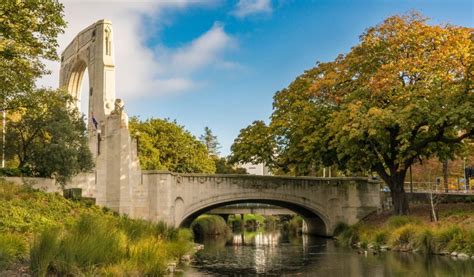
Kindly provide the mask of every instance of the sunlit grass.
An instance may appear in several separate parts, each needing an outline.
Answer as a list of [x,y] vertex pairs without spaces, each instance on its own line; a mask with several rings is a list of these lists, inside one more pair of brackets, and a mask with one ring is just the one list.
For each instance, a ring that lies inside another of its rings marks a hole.
[[370,245],[376,249],[384,246],[403,251],[421,251],[427,253],[441,253],[445,252],[449,253],[455,251],[464,253],[470,255],[474,255],[474,231],[464,226],[454,224],[448,221],[444,222],[442,221],[435,224],[425,223],[416,218],[407,216],[393,216],[382,226],[371,226],[361,223],[351,226],[343,224],[338,225],[335,232],[336,237],[341,244],[349,246],[357,245],[362,248],[366,248]]

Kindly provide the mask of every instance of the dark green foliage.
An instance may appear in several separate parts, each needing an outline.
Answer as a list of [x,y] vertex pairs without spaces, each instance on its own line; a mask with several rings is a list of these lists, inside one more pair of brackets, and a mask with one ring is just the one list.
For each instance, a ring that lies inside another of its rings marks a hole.
[[35,105],[27,108],[18,109],[15,114],[9,119],[7,124],[6,145],[7,158],[19,161],[19,168],[28,170],[33,176],[46,177],[54,176],[60,184],[64,184],[72,177],[81,172],[91,170],[93,166],[92,156],[88,147],[87,136],[83,119],[77,109],[71,109],[74,99],[63,90],[38,90],[31,96],[31,100],[35,101]]
[[149,170],[168,170],[173,172],[192,173],[215,173],[215,165],[207,150],[206,146],[187,131],[183,127],[172,121],[159,119],[149,119],[145,121],[141,121],[137,118],[130,119],[130,134],[138,140],[138,152],[142,169]]
[[262,121],[254,121],[251,125],[241,130],[231,147],[232,153],[229,160],[230,163],[253,163],[257,164],[262,163],[269,164],[274,161],[276,142],[270,128]]
[[221,158],[217,157],[213,157],[215,163],[216,169],[216,174],[247,174],[246,168],[242,168],[232,164],[226,158],[222,157]]
[[230,229],[227,225],[223,218],[217,215],[202,215],[195,219],[192,224],[191,228],[195,236],[199,237],[212,236],[221,235],[225,235],[230,233]]

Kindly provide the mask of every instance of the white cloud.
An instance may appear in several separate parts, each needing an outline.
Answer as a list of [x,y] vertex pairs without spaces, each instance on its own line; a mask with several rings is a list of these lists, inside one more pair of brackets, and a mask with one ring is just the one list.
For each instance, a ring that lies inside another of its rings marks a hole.
[[271,0],[240,0],[237,4],[233,13],[236,17],[244,17],[255,14],[260,13],[271,13],[272,11]]
[[[192,5],[209,5],[214,2],[208,1],[144,1],[134,2],[105,0],[101,1],[88,1],[70,0],[65,2],[65,18],[69,23],[64,35],[59,37],[60,51],[64,50],[71,40],[82,30],[98,20],[105,18],[112,21],[114,32],[114,38],[116,73],[116,94],[118,98],[130,99],[140,97],[147,97],[190,90],[199,84],[193,78],[192,73],[206,66],[230,63],[222,59],[222,55],[227,47],[232,47],[234,39],[226,33],[221,25],[217,24],[199,37],[180,48],[174,49],[163,47],[152,49],[145,44],[145,40],[157,31],[156,27],[162,20],[166,20],[165,11],[184,9]],[[57,87],[59,80],[59,63],[47,62],[48,66],[54,73],[38,81],[38,85]],[[144,26],[144,16],[148,16],[155,27]]]
[[167,50],[162,48],[158,50],[158,54],[165,63],[170,66],[171,73],[188,74],[195,72],[197,70],[210,65],[215,65],[226,64],[227,62],[222,60],[223,53],[227,50],[234,47],[236,43],[234,38],[225,33],[223,26],[219,23],[215,23],[212,28],[202,35],[191,42],[187,45],[177,49]]

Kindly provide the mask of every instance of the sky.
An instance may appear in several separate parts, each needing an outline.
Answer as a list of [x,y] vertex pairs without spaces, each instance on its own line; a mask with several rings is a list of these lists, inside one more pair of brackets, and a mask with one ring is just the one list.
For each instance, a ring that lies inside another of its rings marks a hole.
[[[148,118],[168,118],[176,121],[198,138],[204,131],[204,127],[208,126],[218,138],[221,145],[221,155],[229,155],[231,145],[241,130],[256,120],[263,120],[267,122],[272,112],[272,98],[276,92],[288,86],[296,77],[314,66],[317,61],[330,61],[340,54],[346,53],[359,42],[359,37],[367,28],[380,23],[388,16],[405,13],[415,10],[430,18],[430,24],[448,24],[474,27],[474,2],[469,0],[371,0],[236,0],[232,1],[218,0],[154,0],[64,0],[65,18],[68,23],[65,33],[59,37],[59,51],[63,50],[80,31],[100,19],[110,19],[113,25],[116,72],[116,97],[124,100],[127,114],[144,120]],[[46,62],[52,73],[37,82],[41,86],[57,87],[59,82],[59,62]],[[82,103],[87,103],[87,74],[83,81]]]

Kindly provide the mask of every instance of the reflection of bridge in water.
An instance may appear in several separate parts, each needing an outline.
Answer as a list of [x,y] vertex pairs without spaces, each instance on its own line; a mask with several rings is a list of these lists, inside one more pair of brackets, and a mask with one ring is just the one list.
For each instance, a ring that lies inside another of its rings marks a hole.
[[211,210],[206,213],[211,214],[226,215],[247,214],[252,214],[269,215],[267,216],[274,215],[295,215],[295,212],[285,208],[278,206],[268,204],[254,203],[242,203],[240,204],[236,204],[224,206]]

